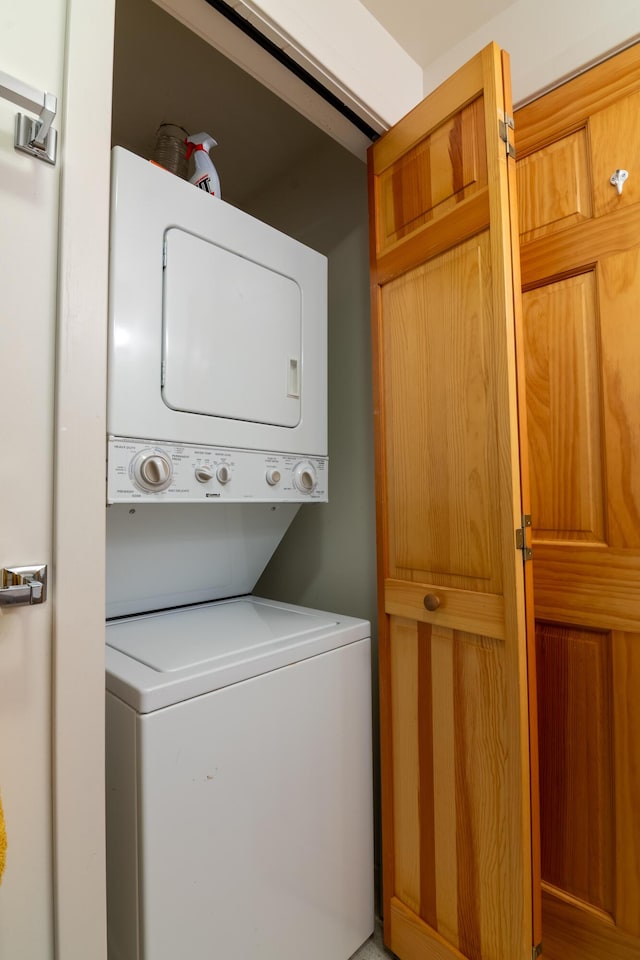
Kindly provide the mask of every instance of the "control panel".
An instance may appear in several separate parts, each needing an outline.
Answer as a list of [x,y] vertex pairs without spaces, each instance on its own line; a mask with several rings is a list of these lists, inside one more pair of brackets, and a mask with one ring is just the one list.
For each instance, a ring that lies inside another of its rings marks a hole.
[[245,502],[249,500],[261,502],[326,502],[328,498],[328,459],[242,449],[175,444],[110,436],[108,440],[107,461],[107,503],[134,502]]

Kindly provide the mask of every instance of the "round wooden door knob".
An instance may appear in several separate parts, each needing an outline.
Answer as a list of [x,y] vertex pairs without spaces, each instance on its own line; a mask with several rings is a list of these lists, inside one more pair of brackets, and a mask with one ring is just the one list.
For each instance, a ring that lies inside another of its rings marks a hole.
[[430,593],[424,597],[424,605],[427,610],[431,612],[435,611],[440,606],[441,600],[436,594]]

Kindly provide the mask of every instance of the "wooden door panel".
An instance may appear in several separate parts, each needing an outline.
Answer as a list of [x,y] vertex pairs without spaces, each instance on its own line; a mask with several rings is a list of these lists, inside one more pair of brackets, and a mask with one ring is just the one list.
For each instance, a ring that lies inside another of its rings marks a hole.
[[534,539],[604,543],[606,507],[603,498],[603,466],[600,455],[601,447],[602,394],[600,376],[600,328],[594,274],[590,272],[544,285],[523,293],[524,348],[527,385],[528,427],[532,515],[535,519]]
[[[533,487],[532,498],[541,785],[544,953],[553,960],[640,960],[640,700],[637,695],[640,678],[640,443],[640,329],[637,323],[640,307],[640,143],[636,120],[640,99],[640,47],[636,46],[520,111],[516,118],[517,148],[524,147],[522,191],[531,212],[521,246],[525,309],[528,418]],[[587,130],[588,158],[567,172],[568,139]],[[571,185],[571,199],[564,207],[565,220],[554,225],[552,196],[557,182]],[[630,171],[621,197],[608,180],[620,166]],[[574,201],[591,195],[591,206]]]
[[484,141],[483,100],[479,98],[435,128],[402,156],[400,161],[382,170],[378,182],[380,213],[377,241],[380,254],[397,241],[406,238],[430,221],[446,215],[454,206],[486,185],[486,150]]
[[[637,121],[640,109],[640,91],[617,101],[608,107],[593,114],[588,122],[592,149],[592,163],[594,216],[599,217],[640,202],[640,181],[638,177],[637,159],[640,154],[640,131]],[[621,168],[631,172],[620,195],[610,181],[611,174]]]
[[630,708],[640,684],[640,634],[627,632],[597,633],[574,628],[560,628],[542,624],[538,629],[540,735],[543,841],[545,953],[563,960],[637,960],[640,950],[640,911],[636,894],[640,880],[640,836],[637,825],[640,768],[637,758],[640,718],[638,711]]
[[497,865],[507,860],[510,826],[500,796],[504,779],[504,765],[510,738],[502,705],[507,697],[502,642],[491,639],[393,617],[390,622],[393,731],[395,850],[395,897],[466,957],[500,957],[507,926],[519,920],[505,915],[501,906],[507,893]]
[[550,279],[523,294],[523,303],[533,535],[536,548],[535,579],[536,610],[539,617],[604,629],[640,629],[640,490],[635,480],[640,473],[640,378],[636,375],[640,350],[634,318],[640,313],[640,247],[603,257],[589,271],[561,280]]
[[[501,595],[444,587],[440,583],[408,582],[404,580],[387,579],[385,585],[385,610],[389,614],[467,631],[480,630],[481,635],[499,639],[505,639],[505,609],[504,600]],[[435,612],[425,608],[425,597],[430,594],[437,596],[440,602]]]
[[435,895],[436,919],[435,929],[451,944],[459,946],[458,863],[452,852],[457,850],[457,824],[456,807],[448,800],[455,792],[456,768],[455,764],[456,750],[454,663],[454,646],[451,630],[436,625],[429,628],[431,632],[429,648],[431,673],[433,752],[434,828]]
[[614,103],[638,92],[638,46],[636,43],[599,66],[584,73],[574,80],[537,99],[517,112],[517,146],[519,158],[524,158],[542,147],[565,136],[568,132],[585,126],[590,117]]
[[640,631],[640,557],[637,551],[614,550],[609,548],[568,546],[534,541],[535,555],[534,574],[535,580],[536,616],[540,619],[562,623],[573,623],[602,630],[613,629]]
[[527,287],[567,274],[584,271],[606,256],[615,254],[621,250],[640,245],[640,220],[637,209],[633,207],[622,207],[606,217],[598,219],[593,218],[547,237],[542,237],[521,245],[521,262],[522,284]]
[[514,538],[524,507],[520,483],[518,397],[516,382],[515,326],[519,321],[519,299],[514,295],[510,166],[497,123],[507,112],[500,50],[491,44],[376,144],[370,152],[371,242],[380,606],[380,654],[385,942],[403,960],[530,960],[534,931],[532,821],[524,570]]
[[608,542],[613,547],[640,548],[640,486],[637,481],[640,474],[640,379],[639,375],[640,351],[638,320],[640,313],[640,246],[615,256],[603,258],[599,265],[599,285],[602,332],[602,367],[604,386],[606,433],[605,459],[607,472],[608,502]]
[[[587,131],[584,127],[524,158],[518,165],[518,210],[521,241],[525,243],[563,230],[590,217],[592,208],[589,169]],[[537,186],[541,181],[545,183],[545,191],[538,190]]]
[[611,635],[577,628],[537,623],[537,655],[542,843],[542,880],[611,915],[615,901],[613,867],[615,855],[613,821],[613,742],[609,735],[612,725]]
[[395,955],[401,958],[406,957],[423,957],[429,960],[468,960],[462,953],[430,927],[423,923],[398,898],[392,898],[388,910],[389,924],[393,931],[393,950]]
[[616,632],[612,634],[613,753],[614,763],[616,844],[615,853],[615,919],[621,929],[638,938],[637,951],[640,956],[640,906],[638,896],[640,885],[640,830],[638,826],[640,789],[640,711],[636,705],[640,688],[640,633]]
[[393,764],[394,867],[396,896],[414,912],[421,916],[421,880],[420,857],[421,838],[419,797],[420,767],[418,652],[417,653],[418,631],[415,622],[399,619],[391,620],[390,633],[393,638],[391,681]]
[[498,461],[495,400],[492,390],[496,378],[489,369],[494,355],[494,323],[491,315],[489,238],[487,231],[387,284],[382,291],[382,310],[387,320],[383,331],[385,420],[387,425],[386,476],[389,508],[389,576],[497,593],[501,591],[499,572],[500,546],[499,503],[493,495],[498,483]]
[[[640,547],[640,490],[634,480],[640,469],[640,421],[635,413],[640,407],[640,380],[633,360],[637,347],[637,317],[640,312],[640,291],[636,279],[640,274],[640,246],[620,254],[600,258],[595,277],[593,272],[543,285],[523,294],[529,414],[529,439],[532,456],[532,497],[536,536],[541,539],[606,541],[612,547]],[[603,514],[603,466],[608,497],[606,523]]]
[[599,911],[585,909],[583,904],[549,889],[543,889],[544,956],[554,960],[638,960],[638,938],[625,932],[624,928],[615,925],[607,916]]

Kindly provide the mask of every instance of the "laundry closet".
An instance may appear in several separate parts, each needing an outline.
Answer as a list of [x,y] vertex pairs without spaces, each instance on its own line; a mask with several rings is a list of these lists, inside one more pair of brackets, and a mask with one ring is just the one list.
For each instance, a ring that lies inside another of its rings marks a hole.
[[[372,671],[370,623],[375,617],[366,181],[365,165],[151,2],[120,3],[116,13],[112,150],[107,476],[107,874],[109,957],[163,960],[183,950],[199,955],[213,939],[225,956],[350,956],[373,930]],[[157,128],[163,121],[210,134],[219,145],[211,152],[222,183],[222,202],[153,164]]]
[[117,3],[114,60],[112,142],[146,158],[153,156],[156,129],[162,121],[178,123],[195,133],[206,129],[220,144],[211,153],[221,178],[223,199],[328,256],[328,347],[329,351],[328,434],[331,480],[329,503],[317,510],[301,510],[258,585],[262,593],[293,602],[341,610],[376,622],[375,523],[371,389],[371,366],[366,165],[259,83],[149,0]]

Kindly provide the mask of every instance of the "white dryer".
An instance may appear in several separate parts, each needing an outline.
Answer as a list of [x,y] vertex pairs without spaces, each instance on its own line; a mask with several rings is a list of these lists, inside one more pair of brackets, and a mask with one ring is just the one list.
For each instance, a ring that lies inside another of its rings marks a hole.
[[113,151],[107,469],[107,839],[109,960],[190,960],[218,956],[236,960],[346,960],[373,930],[373,870],[370,624],[365,621],[255,598],[250,592],[300,506],[327,501],[326,260],[312,250],[118,147]]
[[116,146],[112,160],[108,397],[108,502],[190,502],[259,500],[280,501],[327,500],[327,258],[219,199],[214,198],[155,165]]

